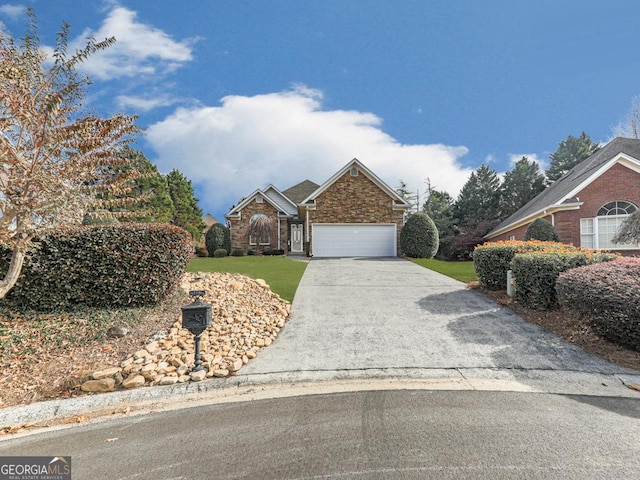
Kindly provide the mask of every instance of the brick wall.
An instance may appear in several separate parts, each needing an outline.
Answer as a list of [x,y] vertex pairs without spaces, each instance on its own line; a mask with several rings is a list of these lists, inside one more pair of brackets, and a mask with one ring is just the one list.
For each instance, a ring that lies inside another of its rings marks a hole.
[[250,245],[248,235],[250,218],[254,215],[259,213],[268,216],[273,222],[274,228],[277,229],[277,211],[269,202],[257,203],[253,200],[242,209],[241,219],[229,218],[231,235],[231,246],[232,250],[239,249],[246,253],[249,250],[282,249],[287,251],[288,233],[287,218],[280,218],[280,242],[278,245],[277,231],[270,240],[270,245]]
[[[348,171],[316,198],[316,210],[309,210],[309,237],[312,233],[311,224],[316,223],[397,223],[397,244],[399,249],[399,236],[403,223],[403,210],[393,210],[393,199],[361,172],[353,178]],[[307,240],[312,241],[311,237]]]

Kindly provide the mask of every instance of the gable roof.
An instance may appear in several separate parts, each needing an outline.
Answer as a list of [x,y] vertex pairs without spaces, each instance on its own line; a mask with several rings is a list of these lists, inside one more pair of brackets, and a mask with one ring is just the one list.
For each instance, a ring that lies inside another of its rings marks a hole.
[[293,202],[299,204],[308,196],[312,193],[319,188],[319,185],[309,180],[305,180],[287,189],[282,192],[285,196]]
[[582,190],[610,168],[617,163],[621,163],[640,172],[640,140],[618,137],[599,149],[576,166],[513,214],[498,225],[484,237],[491,238],[506,232],[531,221],[538,217],[544,216],[557,211],[578,208],[582,204],[576,196]]
[[287,209],[268,195],[262,189],[257,189],[246,197],[230,210],[225,216],[225,218],[238,217],[239,219],[241,210],[258,196],[262,197],[264,201],[265,201],[274,207],[279,212],[286,214],[283,216],[292,216],[287,210]]
[[301,203],[307,203],[312,202],[321,194],[325,191],[354,166],[370,180],[391,197],[395,201],[394,208],[407,209],[411,207],[408,203],[391,188],[365,166],[356,158],[354,158],[335,174],[326,182],[305,198]]
[[281,191],[271,184],[263,190],[263,193],[276,203],[282,207],[287,214],[293,215],[297,214],[297,204],[295,203]]

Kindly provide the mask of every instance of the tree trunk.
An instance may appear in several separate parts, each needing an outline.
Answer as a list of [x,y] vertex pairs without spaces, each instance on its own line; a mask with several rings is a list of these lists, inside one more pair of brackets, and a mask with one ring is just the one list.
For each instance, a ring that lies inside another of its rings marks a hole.
[[12,289],[17,281],[22,269],[25,256],[25,251],[21,247],[17,247],[13,251],[9,267],[4,279],[0,283],[0,298],[4,298],[8,292]]

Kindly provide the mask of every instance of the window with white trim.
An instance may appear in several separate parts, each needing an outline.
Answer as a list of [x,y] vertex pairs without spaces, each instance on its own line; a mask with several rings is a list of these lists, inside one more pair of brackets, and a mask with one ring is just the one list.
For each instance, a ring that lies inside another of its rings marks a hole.
[[586,248],[599,249],[636,249],[640,246],[636,244],[614,244],[611,240],[624,221],[639,208],[635,205],[626,201],[615,201],[606,204],[599,209],[596,217],[592,218],[584,218],[580,219],[580,226],[581,246]]

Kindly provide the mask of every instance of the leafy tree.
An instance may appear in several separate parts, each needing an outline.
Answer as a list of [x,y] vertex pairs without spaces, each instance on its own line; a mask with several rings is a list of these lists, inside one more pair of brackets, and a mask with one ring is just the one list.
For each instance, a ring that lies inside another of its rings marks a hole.
[[96,192],[126,193],[128,181],[136,176],[135,170],[114,173],[113,167],[129,163],[122,151],[137,131],[133,117],[118,114],[106,119],[84,113],[82,109],[85,92],[89,79],[78,74],[77,66],[93,54],[112,45],[116,39],[109,38],[99,42],[89,39],[85,47],[68,55],[69,24],[64,23],[57,38],[52,57],[48,59],[39,44],[38,27],[35,13],[30,7],[27,11],[28,24],[24,36],[17,41],[0,28],[0,167],[0,241],[11,248],[12,255],[9,267],[0,285],[0,299],[14,286],[21,271],[25,255],[36,234],[68,224],[81,222],[87,209],[103,208]]
[[270,242],[270,240],[276,236],[276,229],[272,219],[263,214],[256,214],[250,220],[250,225],[247,234],[249,238],[249,243],[256,243],[258,253],[265,248],[265,244]]
[[513,169],[505,173],[504,179],[500,189],[500,218],[505,219],[514,213],[545,189],[545,177],[540,171],[537,163],[529,160],[524,156],[514,165]]
[[230,233],[227,227],[219,223],[214,223],[207,231],[205,235],[205,243],[209,256],[213,256],[213,254],[216,250],[223,249],[227,250],[227,255],[230,251]]
[[183,228],[189,232],[194,240],[200,239],[205,226],[202,217],[202,211],[198,206],[198,199],[195,198],[191,181],[175,168],[166,177],[170,196],[174,207],[173,216],[171,220],[173,224]]
[[400,249],[406,255],[413,258],[433,258],[437,251],[439,244],[438,231],[432,219],[425,212],[419,212],[410,215],[400,233]]
[[428,197],[424,204],[422,209],[433,221],[437,228],[439,236],[439,247],[435,257],[443,259],[451,259],[453,242],[457,231],[455,226],[454,209],[454,200],[447,192],[435,190],[429,185],[427,193]]
[[550,155],[551,162],[549,168],[546,172],[547,178],[552,182],[557,180],[572,168],[583,160],[591,155],[598,148],[598,144],[593,142],[589,136],[583,131],[579,137],[574,137],[570,135],[566,139],[559,143],[558,148],[555,152]]
[[500,221],[497,220],[481,221],[477,226],[460,234],[455,237],[452,249],[454,257],[463,260],[469,260],[475,247],[484,243],[485,241],[484,236],[496,227]]
[[621,244],[632,243],[640,243],[640,210],[637,210],[625,220],[619,228],[612,240],[615,243]]
[[556,231],[554,226],[547,221],[541,218],[538,218],[529,225],[524,236],[524,241],[535,240],[556,242],[560,242],[560,238]]
[[476,171],[472,173],[462,189],[455,204],[454,215],[458,221],[458,226],[463,232],[472,230],[482,222],[492,221],[498,218],[499,214],[499,195],[500,181],[496,172],[486,165],[482,165]]
[[625,119],[613,128],[613,133],[615,137],[621,137],[639,139],[640,137],[640,94],[632,98],[630,109],[625,118]]

